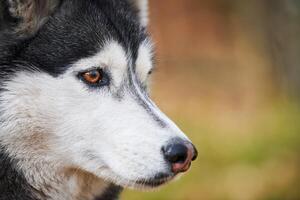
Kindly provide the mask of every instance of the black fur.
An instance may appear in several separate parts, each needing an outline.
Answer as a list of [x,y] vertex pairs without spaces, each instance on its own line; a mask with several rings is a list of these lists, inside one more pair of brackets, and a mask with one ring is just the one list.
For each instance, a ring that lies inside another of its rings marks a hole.
[[81,58],[92,55],[99,51],[104,42],[109,39],[114,39],[125,47],[123,48],[129,51],[134,59],[137,53],[138,47],[141,41],[147,37],[144,29],[140,26],[136,11],[132,7],[126,0],[64,0],[61,4],[43,27],[33,36],[21,37],[14,33],[5,31],[0,32],[0,61],[8,63],[15,62],[19,62],[26,63],[31,66],[32,65],[53,75],[56,76],[67,70],[69,65]]
[[24,177],[19,171],[16,166],[16,161],[10,158],[5,151],[4,147],[0,146],[0,196],[0,200],[37,200],[39,199],[34,195],[39,193],[33,189],[26,181]]
[[[4,147],[0,145],[0,200],[40,200],[39,196],[46,199],[46,196],[40,192],[36,190],[27,183],[22,173],[18,169],[16,165],[17,161],[9,157]],[[109,186],[103,194],[94,200],[116,200],[119,196],[123,189],[122,187],[111,184],[113,185]]]
[[118,199],[119,196],[123,189],[119,186],[111,185],[101,196],[96,198],[95,200],[114,200]]
[[[6,77],[18,71],[30,70],[33,66],[54,76],[58,76],[68,69],[71,64],[80,59],[94,54],[99,51],[105,42],[110,39],[118,41],[128,52],[131,56],[132,60],[136,59],[139,44],[148,37],[144,27],[140,27],[137,11],[127,0],[61,0],[59,5],[47,20],[45,24],[36,31],[29,34],[20,34],[14,30],[23,21],[11,15],[8,11],[9,8],[6,0],[0,0],[0,86]],[[42,195],[28,184],[25,179],[16,166],[16,161],[8,156],[0,142],[0,200],[39,200],[44,199]],[[122,189],[116,186],[111,186],[98,200],[112,200],[117,198]],[[39,198],[34,195],[38,194]]]

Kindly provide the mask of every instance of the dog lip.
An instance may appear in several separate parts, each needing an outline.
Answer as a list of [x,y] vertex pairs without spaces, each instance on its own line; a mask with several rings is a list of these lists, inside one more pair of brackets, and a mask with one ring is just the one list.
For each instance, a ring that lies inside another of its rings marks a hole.
[[189,163],[182,169],[181,173],[183,173],[189,170],[191,166],[191,163]]
[[151,187],[157,187],[162,185],[172,180],[175,176],[175,175],[171,174],[173,175],[167,174],[159,174],[154,177],[155,178],[145,179],[137,180],[136,183],[140,185]]

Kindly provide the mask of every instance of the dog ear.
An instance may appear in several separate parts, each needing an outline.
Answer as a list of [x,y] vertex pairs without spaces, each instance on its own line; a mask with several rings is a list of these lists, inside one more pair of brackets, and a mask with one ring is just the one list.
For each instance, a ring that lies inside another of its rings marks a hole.
[[140,20],[141,25],[145,27],[148,25],[148,0],[129,0],[133,5],[136,9],[137,9]]
[[45,22],[47,18],[55,9],[58,5],[60,0],[1,0],[0,7],[0,29],[9,28],[18,33],[25,34],[32,34],[39,30],[39,29]]

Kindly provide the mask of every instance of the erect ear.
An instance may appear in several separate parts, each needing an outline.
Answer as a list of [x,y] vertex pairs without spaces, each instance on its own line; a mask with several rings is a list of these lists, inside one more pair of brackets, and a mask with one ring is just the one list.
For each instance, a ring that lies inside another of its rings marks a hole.
[[1,10],[0,17],[1,28],[6,27],[7,26],[17,32],[24,34],[31,34],[36,32],[45,22],[47,18],[55,9],[59,5],[60,0],[1,0],[0,5],[0,12]]
[[145,27],[148,25],[148,0],[129,0],[133,5],[136,9],[137,9],[140,20],[141,25]]

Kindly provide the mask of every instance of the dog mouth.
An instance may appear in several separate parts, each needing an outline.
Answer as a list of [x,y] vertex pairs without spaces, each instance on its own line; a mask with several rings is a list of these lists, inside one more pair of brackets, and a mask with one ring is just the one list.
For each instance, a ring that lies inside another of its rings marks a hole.
[[167,183],[173,179],[174,179],[175,175],[173,174],[158,174],[152,178],[146,179],[141,179],[136,181],[136,185],[137,184],[141,186],[151,188],[155,188],[163,185]]

